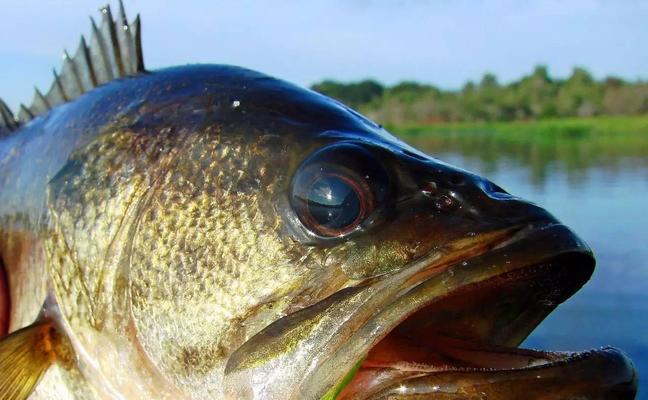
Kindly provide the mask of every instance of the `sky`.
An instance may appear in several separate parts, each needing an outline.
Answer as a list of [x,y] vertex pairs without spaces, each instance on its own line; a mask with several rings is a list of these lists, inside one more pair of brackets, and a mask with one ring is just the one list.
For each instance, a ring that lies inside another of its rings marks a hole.
[[[371,77],[389,85],[404,80],[416,80],[449,89],[459,88],[468,80],[478,80],[486,72],[494,72],[502,83],[519,78],[538,64],[547,65],[552,76],[566,77],[574,66],[584,66],[597,77],[613,75],[632,80],[648,78],[648,2],[635,0],[325,0],[223,1],[219,0],[124,0],[129,18],[140,12],[142,18],[144,58],[148,69],[192,63],[223,63],[248,67],[303,85],[308,85],[326,78],[348,81]],[[53,67],[59,68],[63,49],[75,51],[81,34],[89,35],[89,16],[99,17],[99,7],[106,4],[106,0],[0,0],[2,19],[0,26],[0,95],[15,111],[19,103],[31,101],[34,85],[46,90],[50,87]],[[117,0],[110,0],[116,10]]]

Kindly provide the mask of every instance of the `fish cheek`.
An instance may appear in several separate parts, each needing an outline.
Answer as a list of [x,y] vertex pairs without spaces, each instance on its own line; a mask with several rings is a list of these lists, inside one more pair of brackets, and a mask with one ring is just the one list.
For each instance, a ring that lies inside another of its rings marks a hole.
[[426,204],[408,207],[406,211],[398,211],[396,216],[384,222],[380,225],[350,240],[340,247],[339,251],[344,253],[345,260],[342,265],[342,269],[347,276],[353,279],[365,279],[395,272],[408,267],[413,261],[446,251],[445,247],[456,240],[466,236],[468,232],[475,229],[474,222],[460,216],[440,213],[430,209]]
[[262,305],[272,301],[296,280],[297,273],[292,263],[294,256],[278,232],[281,228],[280,215],[268,213],[281,168],[268,168],[266,162],[281,166],[281,162],[264,153],[259,154],[259,146],[218,142],[195,137],[187,150],[188,154],[200,154],[200,158],[189,156],[180,158],[161,180],[142,213],[134,236],[129,274],[129,289],[134,328],[142,350],[157,370],[176,386],[199,397],[219,397],[223,372],[228,356],[251,335],[245,321]]
[[342,269],[347,277],[351,279],[365,279],[396,271],[404,267],[411,259],[411,255],[407,248],[400,242],[395,240],[386,240],[384,241],[350,241],[343,247],[346,254],[346,260],[342,265]]
[[[141,202],[150,185],[150,175],[156,171],[156,166],[166,163],[172,156],[173,143],[160,136],[141,137],[132,132],[119,130],[100,135],[73,153],[65,164],[48,182],[47,215],[48,230],[44,236],[46,263],[56,303],[65,322],[66,331],[77,351],[80,368],[84,373],[89,364],[111,374],[88,374],[85,378],[101,376],[117,385],[153,381],[143,372],[138,359],[132,358],[132,343],[129,339],[126,326],[130,317],[127,301],[127,271],[132,235]],[[124,368],[115,368],[116,362],[124,363]],[[103,382],[92,382],[95,387],[103,386]],[[69,378],[72,383],[77,378]]]
[[344,253],[345,261],[342,265],[342,269],[347,276],[352,279],[366,279],[381,275],[392,273],[407,267],[415,259],[429,254],[435,247],[441,235],[438,234],[439,224],[437,224],[434,217],[426,213],[416,212],[386,221],[381,225],[355,238],[351,239],[338,250]]

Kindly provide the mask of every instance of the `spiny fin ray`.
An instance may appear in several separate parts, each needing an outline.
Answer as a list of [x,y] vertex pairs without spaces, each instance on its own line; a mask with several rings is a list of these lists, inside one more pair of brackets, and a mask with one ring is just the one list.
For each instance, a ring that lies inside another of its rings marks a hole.
[[18,122],[14,116],[12,112],[6,104],[1,98],[0,100],[0,137],[7,133],[12,131],[17,128]]
[[120,0],[118,17],[114,19],[109,5],[101,9],[102,19],[99,27],[91,18],[91,33],[89,46],[83,36],[73,58],[65,51],[63,64],[59,73],[54,72],[54,80],[45,96],[37,88],[30,106],[21,105],[17,120],[6,105],[0,99],[0,135],[14,130],[18,127],[20,122],[26,122],[37,116],[45,113],[61,103],[73,100],[82,94],[114,79],[136,74],[145,71],[141,42],[140,20],[139,15],[129,24],[127,20],[122,1]]
[[[58,359],[58,351],[63,348],[61,337],[50,321],[40,321],[0,339],[0,399],[5,400],[23,400],[28,398],[47,369]],[[69,363],[69,356],[63,350],[63,359]]]

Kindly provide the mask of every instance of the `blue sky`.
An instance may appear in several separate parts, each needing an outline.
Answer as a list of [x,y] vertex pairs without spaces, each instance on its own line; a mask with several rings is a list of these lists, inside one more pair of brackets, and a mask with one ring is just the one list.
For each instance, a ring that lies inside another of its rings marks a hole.
[[[149,69],[189,63],[225,63],[246,66],[304,85],[326,78],[351,80],[369,77],[388,83],[411,79],[432,83],[445,88],[458,88],[468,79],[478,80],[485,71],[495,72],[503,82],[514,79],[530,71],[535,64],[545,63],[553,76],[566,76],[575,65],[585,66],[598,77],[610,74],[630,79],[648,78],[648,2],[625,0],[449,0],[442,1],[404,0],[313,0],[237,1],[195,0],[189,1],[125,0],[130,18],[138,11],[142,16],[145,61]],[[80,35],[89,33],[89,15],[98,16],[98,9],[106,0],[0,0],[2,19],[0,26],[0,96],[15,109],[19,103],[30,101],[35,84],[45,90],[50,86],[52,67],[60,67],[62,49],[75,50]]]

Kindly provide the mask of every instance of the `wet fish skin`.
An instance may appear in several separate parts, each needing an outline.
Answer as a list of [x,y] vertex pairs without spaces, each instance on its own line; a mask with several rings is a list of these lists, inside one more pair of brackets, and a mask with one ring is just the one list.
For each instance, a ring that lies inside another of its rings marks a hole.
[[[134,368],[124,368],[122,379],[136,371],[157,368],[178,376],[181,384],[192,383],[187,368],[199,375],[222,365],[230,344],[247,336],[238,324],[254,315],[263,321],[277,316],[285,305],[277,304],[268,312],[271,301],[288,302],[287,294],[309,288],[296,286],[308,282],[308,273],[322,273],[302,268],[304,264],[316,262],[324,255],[286,239],[273,202],[289,182],[289,168],[298,162],[298,153],[286,151],[287,144],[296,140],[283,136],[262,118],[263,111],[283,113],[265,102],[266,110],[255,110],[255,90],[244,86],[254,84],[282,89],[291,86],[253,72],[229,67],[184,67],[111,83],[31,124],[13,138],[24,143],[5,145],[21,150],[3,159],[3,231],[25,231],[40,257],[28,265],[7,260],[10,275],[19,268],[35,275],[23,284],[44,287],[45,270],[37,262],[44,256],[70,339],[87,353],[88,361],[98,359],[111,366],[130,358]],[[12,330],[33,320],[45,296],[22,297],[15,287]],[[137,339],[147,350],[155,368],[143,364],[131,343],[133,330],[140,332]],[[339,115],[343,129],[358,123],[342,107],[332,104],[328,106]],[[175,394],[177,389],[156,384],[141,390]],[[18,175],[26,172],[35,178],[27,189]],[[293,115],[309,106],[297,97]],[[312,117],[305,114],[287,122],[297,124]],[[219,390],[217,380],[205,393]],[[245,116],[254,112],[255,121]],[[204,386],[204,377],[195,385]],[[325,105],[328,101],[312,96]]]
[[[385,154],[403,149],[378,126],[330,99],[248,70],[219,66],[195,66],[169,69],[109,83],[33,121],[3,143],[4,155],[1,163],[3,255],[20,246],[22,256],[5,260],[10,275],[27,274],[19,285],[12,285],[12,331],[33,322],[50,287],[62,319],[61,324],[79,354],[80,370],[104,396],[115,390],[134,396],[176,396],[180,388],[193,396],[221,396],[223,368],[230,353],[249,337],[283,315],[315,303],[334,292],[373,275],[400,268],[427,249],[403,251],[398,240],[409,241],[420,247],[422,228],[408,236],[396,231],[390,237],[323,248],[305,246],[294,238],[294,227],[286,226],[286,213],[290,212],[286,198],[292,174],[305,155],[329,142],[352,140],[364,142]],[[363,258],[365,248],[378,249],[381,239],[392,251]],[[76,380],[61,370],[55,380]],[[39,296],[22,296],[22,291],[38,289]]]

